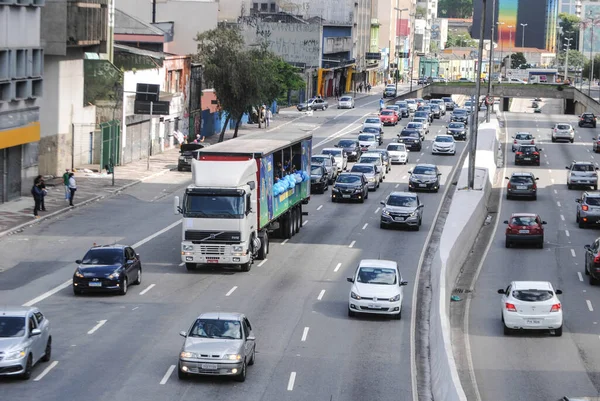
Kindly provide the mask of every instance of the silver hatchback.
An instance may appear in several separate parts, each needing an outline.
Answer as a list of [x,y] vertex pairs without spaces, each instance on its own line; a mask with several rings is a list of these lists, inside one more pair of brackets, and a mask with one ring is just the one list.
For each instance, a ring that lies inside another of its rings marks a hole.
[[536,182],[539,178],[535,177],[532,173],[526,172],[517,172],[508,177],[504,177],[508,180],[506,198],[507,200],[519,197],[526,197],[535,200],[537,199],[537,186]]
[[419,230],[422,222],[422,215],[423,205],[420,201],[418,195],[408,192],[392,192],[385,201],[380,202],[383,206],[380,219],[380,228],[384,229],[389,227],[398,226],[410,227],[415,230]]
[[47,362],[51,359],[52,340],[49,321],[36,307],[0,307],[0,376],[5,375],[16,376],[25,380],[31,377],[33,366],[40,361]]
[[186,379],[190,375],[232,376],[238,381],[243,382],[246,378],[247,366],[255,363],[256,341],[249,321],[242,313],[209,312],[199,315],[189,329],[180,333],[185,339],[180,352],[178,366],[178,379]]
[[584,192],[580,198],[576,199],[577,205],[576,221],[581,229],[589,225],[600,225],[600,193],[592,192]]
[[357,163],[352,166],[350,172],[355,173],[363,173],[368,182],[367,186],[369,190],[375,191],[379,187],[382,180],[381,173],[373,163]]

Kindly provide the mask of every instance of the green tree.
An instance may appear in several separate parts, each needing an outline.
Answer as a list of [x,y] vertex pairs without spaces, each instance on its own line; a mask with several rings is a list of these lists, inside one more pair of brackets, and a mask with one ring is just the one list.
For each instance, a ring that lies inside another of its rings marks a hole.
[[525,57],[523,52],[516,52],[518,53],[513,53],[511,56],[511,64],[510,68],[515,69],[519,68],[522,65],[527,63],[527,61]]
[[[570,49],[568,55],[569,53],[568,59],[569,67],[580,68],[585,65],[587,61],[586,57],[582,53],[577,50]],[[558,56],[558,61],[559,65],[564,66],[566,59],[566,52],[561,52]]]
[[473,0],[440,0],[438,3],[438,15],[442,18],[472,18],[473,10]]
[[567,38],[573,38],[573,41],[571,41],[571,48],[578,49],[578,42],[581,18],[575,15],[566,13],[559,13],[559,27],[561,28],[562,32],[559,39],[559,50],[562,51],[563,45],[566,43],[564,39]]
[[[598,79],[600,76],[600,54],[596,54],[594,58],[594,79]],[[590,70],[591,64],[590,60],[586,60],[585,66],[583,68],[582,73],[582,77],[585,79],[589,79],[590,75]],[[571,62],[569,58],[569,60],[569,65]]]
[[418,19],[423,19],[426,17],[427,13],[426,7],[418,6],[416,8],[415,14],[415,18]]
[[453,47],[477,47],[478,42],[476,40],[472,39],[470,35],[466,33],[464,34],[459,34],[449,33],[447,37],[447,41],[445,46],[446,48]]

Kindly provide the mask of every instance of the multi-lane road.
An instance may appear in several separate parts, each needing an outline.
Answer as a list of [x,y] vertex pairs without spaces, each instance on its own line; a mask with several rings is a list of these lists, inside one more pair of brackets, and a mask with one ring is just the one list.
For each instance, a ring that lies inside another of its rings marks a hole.
[[[508,400],[512,401],[557,400],[563,396],[597,396],[600,389],[600,315],[600,293],[598,288],[590,286],[584,272],[584,245],[592,243],[600,234],[595,228],[580,229],[576,223],[576,200],[584,190],[568,190],[566,185],[567,171],[564,167],[574,160],[598,162],[600,157],[591,152],[592,138],[600,133],[598,129],[577,127],[577,116],[539,114],[505,113],[507,137],[520,130],[534,134],[542,149],[541,167],[515,166],[510,144],[504,150],[507,157],[503,177],[517,171],[531,171],[539,178],[537,201],[507,200],[503,192],[497,217],[498,223],[489,250],[481,265],[481,271],[470,303],[469,320],[469,339],[475,376],[481,401]],[[543,333],[526,333],[504,336],[501,318],[501,300],[496,291],[507,286],[513,280],[536,280],[549,281],[564,293],[561,297],[565,317],[563,337],[556,337]],[[539,213],[546,222],[544,249],[505,248],[504,239],[505,225],[501,223],[517,212]],[[575,143],[551,143],[550,134],[552,125],[559,122],[570,122],[576,129]]]
[[[432,156],[430,147],[432,138],[449,119],[449,115],[434,122],[421,152],[411,153],[409,165],[395,165],[380,188],[363,204],[332,204],[329,193],[312,196],[301,232],[288,241],[273,242],[267,259],[256,264],[249,273],[221,269],[187,272],[180,262],[180,219],[172,214],[172,195],[180,194],[192,177],[187,173],[172,172],[125,191],[119,195],[78,210],[58,220],[46,222],[0,240],[0,304],[35,305],[51,320],[53,340],[52,362],[37,365],[29,382],[1,379],[3,399],[59,401],[79,399],[91,400],[245,400],[343,400],[412,401],[411,323],[413,287],[418,263],[449,177],[458,160],[458,156]],[[199,312],[214,311],[241,311],[249,317],[257,338],[257,363],[248,370],[248,380],[242,384],[210,377],[181,382],[174,371],[182,340],[178,333],[187,329]],[[94,295],[75,297],[69,284],[77,260],[94,244],[119,243],[133,245],[141,257],[145,277],[141,286],[131,288],[126,296]],[[408,281],[402,321],[374,318],[347,318],[349,285],[346,281],[363,257],[398,260],[403,277]],[[442,191],[420,195],[425,206],[421,231],[383,230],[379,228],[380,203],[391,191],[407,189],[408,171],[418,162],[438,164],[442,173]],[[378,110],[379,94],[358,100],[356,109],[319,111],[281,129],[313,132],[314,155],[324,147],[334,145],[340,137],[355,137],[365,116]],[[395,127],[385,127],[385,146],[394,139],[407,119]],[[573,271],[574,285],[582,285]],[[458,155],[465,143],[458,143]]]

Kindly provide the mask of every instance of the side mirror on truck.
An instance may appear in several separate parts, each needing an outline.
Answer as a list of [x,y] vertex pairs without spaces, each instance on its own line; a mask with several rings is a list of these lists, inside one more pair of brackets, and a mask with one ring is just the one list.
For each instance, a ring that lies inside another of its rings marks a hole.
[[173,209],[175,215],[177,215],[182,214],[182,210],[180,206],[180,200],[179,196],[175,196],[174,198]]

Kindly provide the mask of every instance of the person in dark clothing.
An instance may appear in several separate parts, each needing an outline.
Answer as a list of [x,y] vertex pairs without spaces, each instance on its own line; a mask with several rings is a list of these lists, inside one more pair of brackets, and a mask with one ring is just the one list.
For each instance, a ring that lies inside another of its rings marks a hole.
[[47,192],[44,180],[42,175],[38,175],[34,180],[34,185],[38,185],[41,190],[42,194],[42,195],[40,203],[40,209],[38,210],[45,211],[46,211],[45,204],[45,197],[47,193]]
[[33,215],[35,218],[39,218],[38,213],[40,210],[41,202],[43,197],[43,193],[39,182],[35,182],[31,190],[31,193],[34,199],[34,204]]

